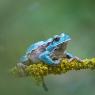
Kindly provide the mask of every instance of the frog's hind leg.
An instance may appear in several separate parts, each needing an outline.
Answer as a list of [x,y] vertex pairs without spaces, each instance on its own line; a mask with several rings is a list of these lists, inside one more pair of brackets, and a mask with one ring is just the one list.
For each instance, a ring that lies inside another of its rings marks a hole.
[[50,65],[59,64],[60,62],[60,60],[53,60],[50,56],[50,52],[46,51],[44,53],[40,54],[39,59],[45,63],[46,63]]

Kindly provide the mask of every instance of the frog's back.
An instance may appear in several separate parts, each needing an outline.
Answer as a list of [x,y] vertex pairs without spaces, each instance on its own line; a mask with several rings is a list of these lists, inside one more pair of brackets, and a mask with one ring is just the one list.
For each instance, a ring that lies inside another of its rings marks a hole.
[[26,54],[30,53],[34,50],[38,48],[40,46],[44,44],[44,41],[39,41],[39,42],[32,44],[27,48],[26,53]]
[[44,44],[44,41],[39,41],[39,42],[32,44],[27,48],[25,54],[20,58],[20,62],[22,62],[23,63],[28,61],[28,54],[31,54],[33,50],[35,50],[40,46]]

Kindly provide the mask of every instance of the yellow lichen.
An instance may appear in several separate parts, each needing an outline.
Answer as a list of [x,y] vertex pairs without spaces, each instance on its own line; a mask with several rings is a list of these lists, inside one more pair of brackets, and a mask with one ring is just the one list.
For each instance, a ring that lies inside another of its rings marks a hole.
[[83,62],[80,62],[77,60],[76,59],[71,61],[70,63],[68,60],[69,59],[64,59],[59,63],[61,64],[55,65],[49,65],[45,63],[41,62],[29,65],[30,66],[26,66],[26,68],[22,69],[23,68],[18,68],[16,67],[12,68],[12,72],[15,74],[22,75],[23,72],[24,74],[24,76],[31,76],[35,78],[35,80],[41,81],[41,79],[45,76],[49,75],[50,74],[62,74],[67,72],[71,70],[75,70],[86,69],[91,69],[91,70],[95,69],[95,58],[91,58],[93,59],[84,59]]

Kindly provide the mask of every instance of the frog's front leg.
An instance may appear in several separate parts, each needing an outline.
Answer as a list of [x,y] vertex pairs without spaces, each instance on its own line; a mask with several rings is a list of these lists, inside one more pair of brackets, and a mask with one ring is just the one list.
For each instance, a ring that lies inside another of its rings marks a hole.
[[43,52],[43,53],[39,55],[39,59],[44,62],[50,64],[59,64],[60,62],[60,60],[54,60],[56,61],[52,60],[52,58],[50,56],[50,52],[48,51],[47,51]]
[[66,55],[69,60],[69,62],[73,61],[75,59],[79,61],[79,62],[83,62],[83,60],[76,56],[74,56],[70,53],[67,52]]

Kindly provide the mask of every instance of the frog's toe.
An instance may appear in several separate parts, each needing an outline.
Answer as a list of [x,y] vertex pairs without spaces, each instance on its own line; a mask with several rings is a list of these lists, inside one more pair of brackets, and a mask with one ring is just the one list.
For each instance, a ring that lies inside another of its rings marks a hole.
[[60,63],[60,60],[56,60],[55,62],[54,60],[54,64],[56,64],[56,65]]
[[22,63],[17,63],[17,67],[20,68],[25,68],[25,65]]

